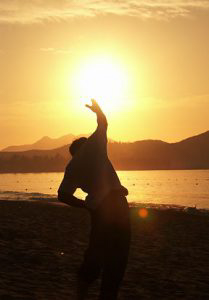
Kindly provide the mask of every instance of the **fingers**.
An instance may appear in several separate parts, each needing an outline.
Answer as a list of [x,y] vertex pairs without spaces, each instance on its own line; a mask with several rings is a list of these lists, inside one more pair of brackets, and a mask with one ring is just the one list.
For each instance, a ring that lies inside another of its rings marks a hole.
[[90,109],[90,110],[94,112],[93,104],[92,106],[91,106],[87,104],[85,106]]
[[[96,105],[97,105],[97,104],[96,100],[92,98],[91,101],[93,106]],[[87,103],[85,106],[90,107]]]
[[91,99],[92,105],[94,106],[98,106],[98,104],[96,100],[95,99]]
[[97,102],[93,99],[91,99],[92,105],[91,106],[87,104],[85,106],[89,108],[90,109],[92,109],[96,104],[97,106]]
[[97,100],[91,99],[92,105],[90,105],[86,104],[85,106],[90,109],[94,112],[96,112],[96,111],[99,107],[98,103],[95,101]]

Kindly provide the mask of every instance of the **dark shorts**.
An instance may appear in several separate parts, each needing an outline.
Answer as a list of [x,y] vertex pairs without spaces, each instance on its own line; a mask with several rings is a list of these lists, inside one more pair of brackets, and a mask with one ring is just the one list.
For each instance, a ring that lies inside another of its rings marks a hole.
[[101,295],[101,299],[116,299],[118,289],[124,275],[128,257],[130,241],[130,224],[129,209],[126,197],[120,195],[115,192],[111,192],[103,201],[99,208],[91,214],[91,230],[89,244],[88,248],[85,253],[84,259],[79,272],[79,278],[89,283],[90,283],[99,277],[100,273],[102,273]]

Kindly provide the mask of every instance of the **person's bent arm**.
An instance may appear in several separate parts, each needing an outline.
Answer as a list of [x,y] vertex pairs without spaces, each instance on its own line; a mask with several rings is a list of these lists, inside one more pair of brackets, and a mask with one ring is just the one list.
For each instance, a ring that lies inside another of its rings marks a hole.
[[68,205],[76,207],[85,208],[85,204],[84,201],[79,199],[73,195],[75,192],[77,188],[76,179],[75,181],[75,176],[73,176],[72,170],[70,167],[70,165],[68,165],[65,171],[64,177],[62,181],[58,190],[58,200]]
[[71,194],[66,193],[64,192],[58,191],[58,200],[66,204],[74,207],[85,208],[86,208],[85,202],[84,201],[79,199]]

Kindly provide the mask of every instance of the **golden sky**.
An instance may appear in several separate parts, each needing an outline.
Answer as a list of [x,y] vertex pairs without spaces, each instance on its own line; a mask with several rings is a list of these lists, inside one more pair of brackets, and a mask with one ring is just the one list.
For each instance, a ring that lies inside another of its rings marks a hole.
[[209,130],[209,0],[203,0],[126,0],[122,1],[82,0],[71,1],[67,0],[33,0],[29,1],[23,0],[10,1],[0,0],[0,131],[1,135],[0,148],[15,144],[32,143],[45,135],[56,137],[70,133],[79,134],[92,132],[96,125],[94,116],[84,107],[84,103],[90,101],[84,97],[102,95],[100,101],[106,111],[109,122],[108,136],[116,140],[129,141],[145,139],[160,139],[172,142]]

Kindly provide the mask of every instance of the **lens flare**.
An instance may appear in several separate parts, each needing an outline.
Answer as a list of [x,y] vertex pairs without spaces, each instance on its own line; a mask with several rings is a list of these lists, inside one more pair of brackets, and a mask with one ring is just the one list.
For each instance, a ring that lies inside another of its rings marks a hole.
[[147,218],[148,216],[148,210],[145,208],[140,208],[138,212],[139,217],[143,218]]

